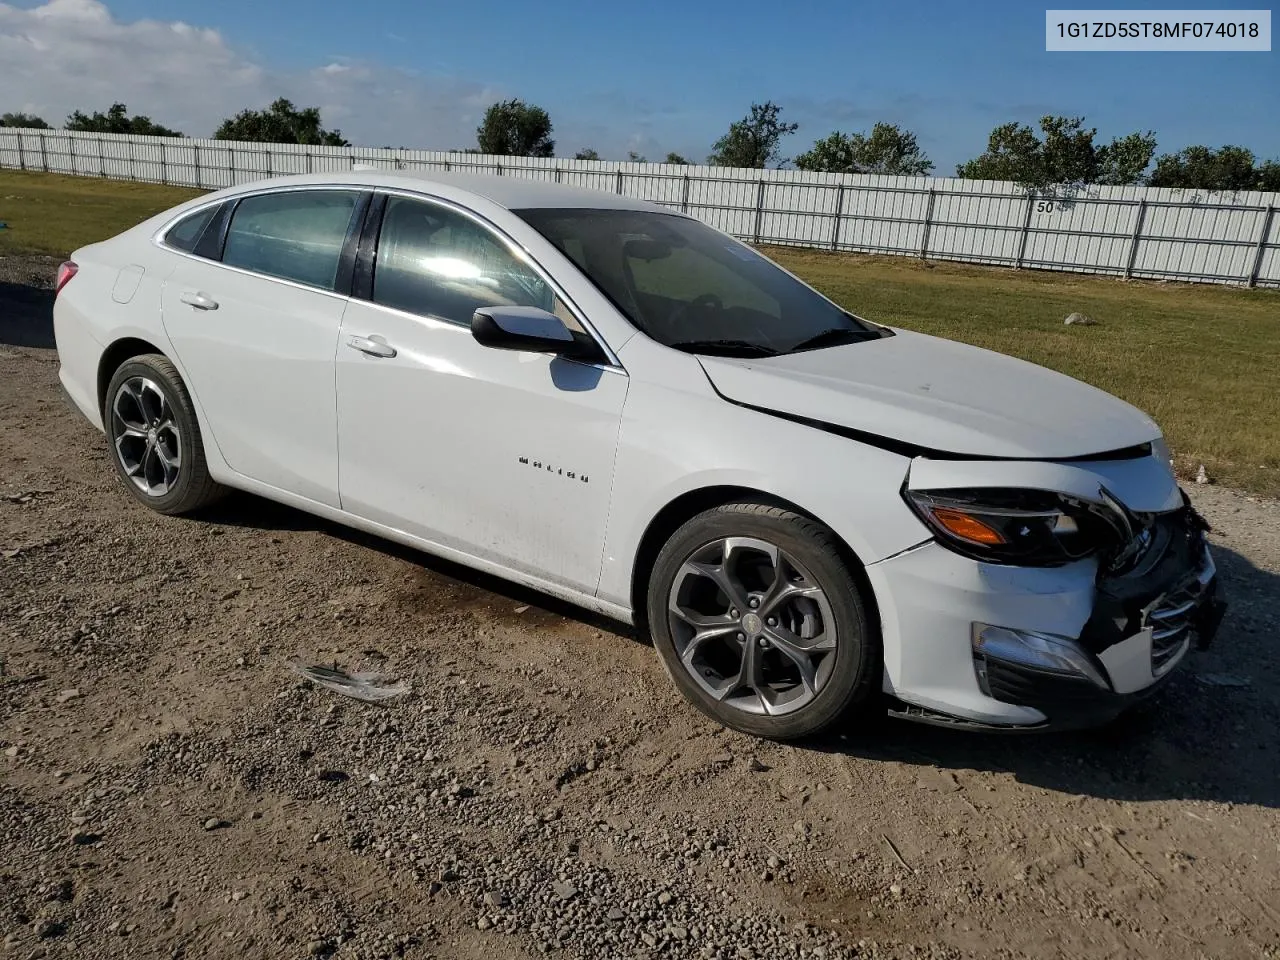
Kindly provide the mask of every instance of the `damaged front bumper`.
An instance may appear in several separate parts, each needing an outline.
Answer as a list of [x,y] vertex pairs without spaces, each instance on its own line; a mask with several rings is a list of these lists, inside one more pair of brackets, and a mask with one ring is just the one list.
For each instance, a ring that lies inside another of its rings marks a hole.
[[1079,638],[1048,638],[975,623],[973,636],[974,666],[980,690],[996,701],[1032,708],[1046,717],[1042,725],[1058,729],[1094,726],[1106,722],[1162,687],[1193,644],[1206,648],[1215,637],[1226,606],[1220,596],[1216,568],[1207,546],[1201,546],[1197,567],[1165,581],[1149,581],[1141,591],[1130,581],[1100,583],[1094,612]]
[[1105,572],[1094,558],[1052,568],[1001,566],[959,556],[934,541],[867,568],[881,605],[885,642],[885,690],[898,702],[893,714],[936,724],[1012,731],[1077,728],[1103,724],[1164,685],[1194,645],[1207,646],[1215,637],[1225,609],[1214,562],[1204,536],[1207,526],[1175,486],[1143,535],[1150,538],[1140,556],[1121,573]]

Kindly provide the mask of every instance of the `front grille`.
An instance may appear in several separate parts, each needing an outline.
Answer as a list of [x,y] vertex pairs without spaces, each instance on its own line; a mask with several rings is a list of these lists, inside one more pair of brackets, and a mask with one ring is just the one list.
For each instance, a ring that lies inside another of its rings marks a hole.
[[1151,662],[1153,674],[1159,676],[1174,664],[1189,644],[1194,613],[1203,600],[1216,572],[1206,549],[1201,568],[1196,576],[1174,588],[1157,599],[1147,614],[1147,624],[1152,630],[1152,649]]

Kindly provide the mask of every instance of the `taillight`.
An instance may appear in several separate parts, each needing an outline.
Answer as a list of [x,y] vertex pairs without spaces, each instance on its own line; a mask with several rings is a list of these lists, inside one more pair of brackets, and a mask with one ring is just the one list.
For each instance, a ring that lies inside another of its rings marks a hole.
[[78,272],[78,265],[73,261],[66,261],[59,265],[57,272],[55,286],[55,297],[63,288]]

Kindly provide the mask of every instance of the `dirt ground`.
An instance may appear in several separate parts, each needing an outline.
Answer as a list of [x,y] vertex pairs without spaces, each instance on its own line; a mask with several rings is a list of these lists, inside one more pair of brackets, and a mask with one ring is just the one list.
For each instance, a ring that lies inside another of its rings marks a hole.
[[[484,957],[955,957],[1114,958],[1280,957],[1280,506],[1222,488],[1192,488],[1209,521],[1232,608],[1215,649],[1194,656],[1161,698],[1102,732],[1032,738],[963,734],[887,721],[852,723],[820,741],[794,747],[763,743],[719,729],[678,699],[648,645],[618,626],[516,588],[243,495],[198,520],[154,516],[118,489],[101,437],[60,398],[49,315],[52,260],[0,259],[0,957]],[[413,688],[387,705],[364,705],[302,681],[286,667],[290,657],[379,670]]]

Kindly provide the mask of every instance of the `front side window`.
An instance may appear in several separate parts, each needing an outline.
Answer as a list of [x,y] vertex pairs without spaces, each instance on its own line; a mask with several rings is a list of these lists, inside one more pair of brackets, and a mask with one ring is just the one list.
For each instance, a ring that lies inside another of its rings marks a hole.
[[164,237],[164,242],[172,248],[189,253],[193,251],[203,232],[219,208],[219,204],[214,204],[188,215],[169,228]]
[[556,314],[572,329],[582,329],[570,312],[533,268],[519,258],[489,230],[466,216],[429,202],[396,196],[389,197],[377,244],[372,298],[376,303],[413,313],[468,325],[478,307],[507,305],[537,307]]
[[327,290],[334,290],[341,255],[359,195],[358,191],[313,190],[274,193],[245,197],[237,205],[228,230],[222,263]]
[[852,316],[754,250],[697,221],[660,211],[585,209],[522,209],[514,212],[567,255],[637,328],[661,343],[690,352],[753,356],[766,356],[876,339],[890,332]]

